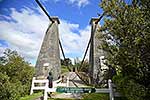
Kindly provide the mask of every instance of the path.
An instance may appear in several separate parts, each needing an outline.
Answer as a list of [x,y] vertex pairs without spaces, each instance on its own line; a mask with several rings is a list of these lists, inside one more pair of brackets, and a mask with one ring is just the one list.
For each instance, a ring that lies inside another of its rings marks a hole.
[[[68,72],[70,73],[66,74],[66,77],[69,77],[69,87],[85,87],[85,85],[81,80],[76,74],[75,72]],[[68,98],[79,99],[83,98],[81,96],[81,94],[77,93],[79,94],[75,93],[59,93],[61,94],[57,94],[51,97],[54,98]]]
[[86,87],[86,86],[82,80],[78,77],[78,74],[77,76],[75,72],[70,72],[68,73],[69,79],[69,86],[72,87]]
[[[77,76],[75,72],[70,72],[65,74],[65,78],[69,77],[69,87],[87,87],[78,76]],[[80,93],[54,93],[50,96],[53,98],[67,98],[65,99],[69,98],[76,99],[81,99],[82,97]],[[34,99],[37,100],[42,100],[42,97],[38,97],[40,98]]]

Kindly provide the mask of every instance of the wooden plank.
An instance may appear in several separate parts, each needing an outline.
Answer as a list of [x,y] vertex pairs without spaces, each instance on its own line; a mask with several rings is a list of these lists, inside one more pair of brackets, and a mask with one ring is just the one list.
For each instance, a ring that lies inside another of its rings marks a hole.
[[47,83],[49,81],[47,80],[33,80],[34,83]]
[[104,89],[96,89],[96,93],[109,93],[111,91],[107,88],[102,88]]
[[33,90],[44,90],[48,87],[33,87]]

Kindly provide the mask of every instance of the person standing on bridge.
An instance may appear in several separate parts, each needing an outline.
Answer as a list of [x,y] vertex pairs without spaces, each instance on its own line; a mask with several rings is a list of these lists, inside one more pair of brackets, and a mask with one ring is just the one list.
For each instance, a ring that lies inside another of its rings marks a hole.
[[[53,87],[53,77],[51,72],[49,72],[49,74],[47,78],[49,81],[49,86],[48,84],[49,88],[51,88]],[[52,92],[51,92],[47,94],[49,95],[47,96],[51,97]]]
[[53,77],[51,72],[49,72],[49,74],[47,78],[49,81],[49,88],[52,88],[53,86]]

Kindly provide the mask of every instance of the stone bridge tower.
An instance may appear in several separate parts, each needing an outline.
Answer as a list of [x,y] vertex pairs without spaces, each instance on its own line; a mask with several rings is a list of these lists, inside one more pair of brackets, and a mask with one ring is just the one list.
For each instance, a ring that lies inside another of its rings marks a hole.
[[58,17],[52,17],[52,19],[54,22],[55,23],[51,23],[48,28],[45,35],[39,54],[36,64],[35,69],[36,67],[36,76],[39,77],[47,77],[49,72],[51,72],[53,76],[54,81],[55,80],[58,79],[59,75],[60,77],[61,71],[60,55],[59,44],[59,39],[58,24],[60,24]]
[[91,28],[91,42],[90,49],[89,62],[90,66],[89,67],[89,73],[91,81],[90,83],[94,84],[98,84],[98,83],[101,79],[102,78],[101,75],[102,74],[101,71],[101,63],[100,59],[103,55],[104,57],[104,52],[100,49],[99,48],[99,47],[102,42],[99,38],[100,37],[98,37],[101,33],[97,31],[98,27],[100,27],[100,25],[95,23],[98,19],[99,18],[92,18],[90,22]]

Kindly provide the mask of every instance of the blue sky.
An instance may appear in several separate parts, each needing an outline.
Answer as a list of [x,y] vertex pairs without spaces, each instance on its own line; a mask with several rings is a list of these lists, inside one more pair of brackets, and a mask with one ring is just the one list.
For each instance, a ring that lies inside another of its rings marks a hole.
[[[48,19],[38,6],[34,0],[0,0],[0,51],[0,55],[2,55],[2,52],[7,48],[9,48],[13,50],[17,50],[26,60],[30,62],[34,65],[36,61],[40,48],[45,32],[49,24],[50,23]],[[90,34],[90,28],[89,22],[92,16],[93,17],[97,17],[97,13],[102,13],[102,9],[98,6],[100,2],[100,0],[40,0],[40,1],[47,11],[51,16],[58,16],[60,20],[61,24],[59,26],[59,30],[60,38],[62,42],[66,56],[72,59],[76,57],[82,58],[84,52],[88,42]]]

